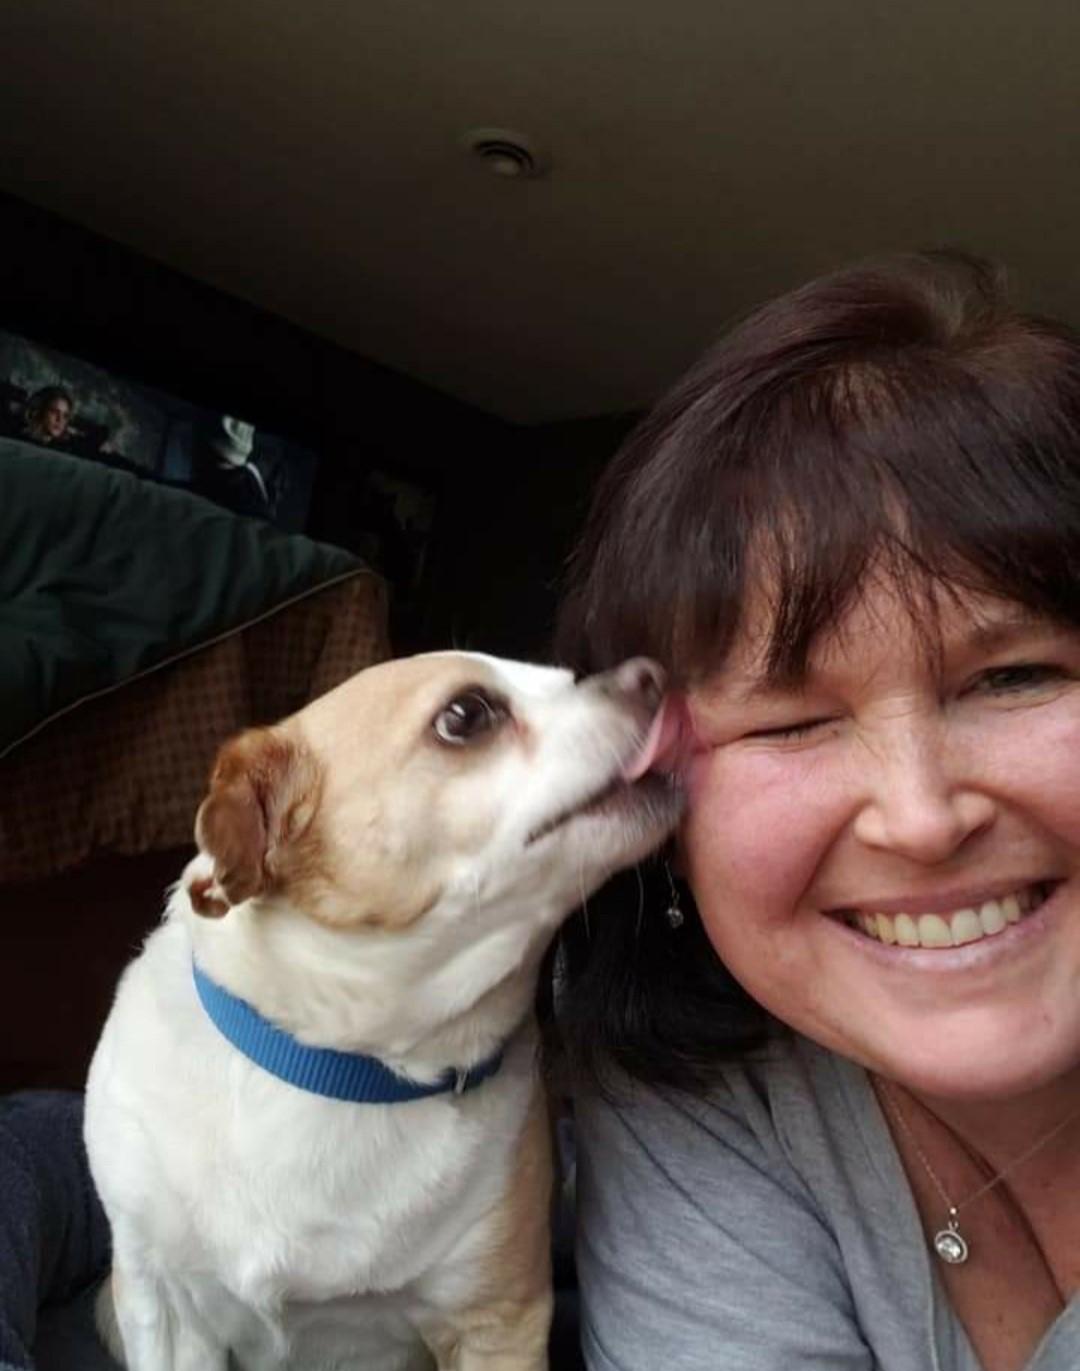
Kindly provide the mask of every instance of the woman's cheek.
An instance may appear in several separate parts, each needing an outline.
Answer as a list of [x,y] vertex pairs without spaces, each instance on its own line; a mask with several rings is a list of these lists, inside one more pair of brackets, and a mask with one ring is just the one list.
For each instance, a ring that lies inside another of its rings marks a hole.
[[831,805],[823,804],[825,776],[821,761],[807,752],[757,749],[735,744],[701,752],[692,760],[685,777],[689,805],[680,840],[689,878],[700,899],[732,897],[785,913],[809,882],[831,840]]
[[971,771],[985,778],[985,784],[1009,803],[1039,817],[1049,829],[1062,831],[1070,836],[1080,835],[1080,692],[1070,692],[1060,700],[1032,710],[985,710],[966,717],[963,734],[964,758]]

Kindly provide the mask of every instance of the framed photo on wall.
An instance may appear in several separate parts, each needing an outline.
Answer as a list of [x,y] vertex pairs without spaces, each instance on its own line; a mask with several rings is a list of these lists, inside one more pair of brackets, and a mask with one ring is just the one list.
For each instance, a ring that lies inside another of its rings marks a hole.
[[57,451],[98,461],[143,477],[186,488],[242,515],[266,519],[287,531],[300,532],[306,525],[317,460],[316,452],[261,429],[244,417],[216,412],[116,376],[98,366],[11,333],[0,331],[0,433],[46,452]]
[[91,362],[10,332],[0,331],[0,436],[32,447],[44,457],[56,451],[105,464],[144,479],[186,489],[244,516],[265,519],[287,532],[302,532],[353,551],[388,578],[403,605],[415,600],[424,574],[436,511],[437,495],[432,482],[413,472],[397,469],[385,451],[361,454],[351,447],[334,453],[332,458],[266,430],[247,417],[206,408],[154,388],[139,385]]

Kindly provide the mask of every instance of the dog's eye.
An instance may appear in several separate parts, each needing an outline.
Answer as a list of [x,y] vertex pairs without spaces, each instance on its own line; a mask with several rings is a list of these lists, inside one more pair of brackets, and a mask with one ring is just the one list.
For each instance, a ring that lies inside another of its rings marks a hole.
[[504,705],[492,699],[484,691],[472,690],[457,696],[446,704],[433,721],[434,732],[441,742],[454,745],[463,745],[495,729],[507,718],[507,711]]

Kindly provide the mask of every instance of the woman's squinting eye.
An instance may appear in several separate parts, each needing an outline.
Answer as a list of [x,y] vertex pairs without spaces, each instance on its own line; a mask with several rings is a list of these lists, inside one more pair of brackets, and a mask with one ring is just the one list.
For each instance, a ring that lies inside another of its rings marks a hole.
[[782,725],[752,730],[744,734],[743,738],[783,741],[803,738],[817,730],[835,721],[831,718],[822,717],[809,719]]
[[446,703],[434,718],[432,728],[439,741],[448,745],[462,746],[495,731],[508,717],[508,710],[503,702],[494,698],[482,689],[477,688],[462,692]]

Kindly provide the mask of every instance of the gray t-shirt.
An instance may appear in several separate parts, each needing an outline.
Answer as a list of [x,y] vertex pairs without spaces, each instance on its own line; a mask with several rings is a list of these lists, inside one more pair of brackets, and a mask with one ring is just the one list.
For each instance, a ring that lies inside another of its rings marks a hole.
[[[979,1363],[937,1277],[906,1177],[865,1071],[794,1036],[775,1044],[761,1061],[729,1068],[704,1100],[638,1087],[615,1107],[592,1099],[578,1102],[578,1264],[582,1291],[584,1348],[590,1371],[968,1371],[979,1371]],[[1080,1301],[1077,1296],[1048,1331],[1025,1371],[1077,1371],[1080,1366]]]

